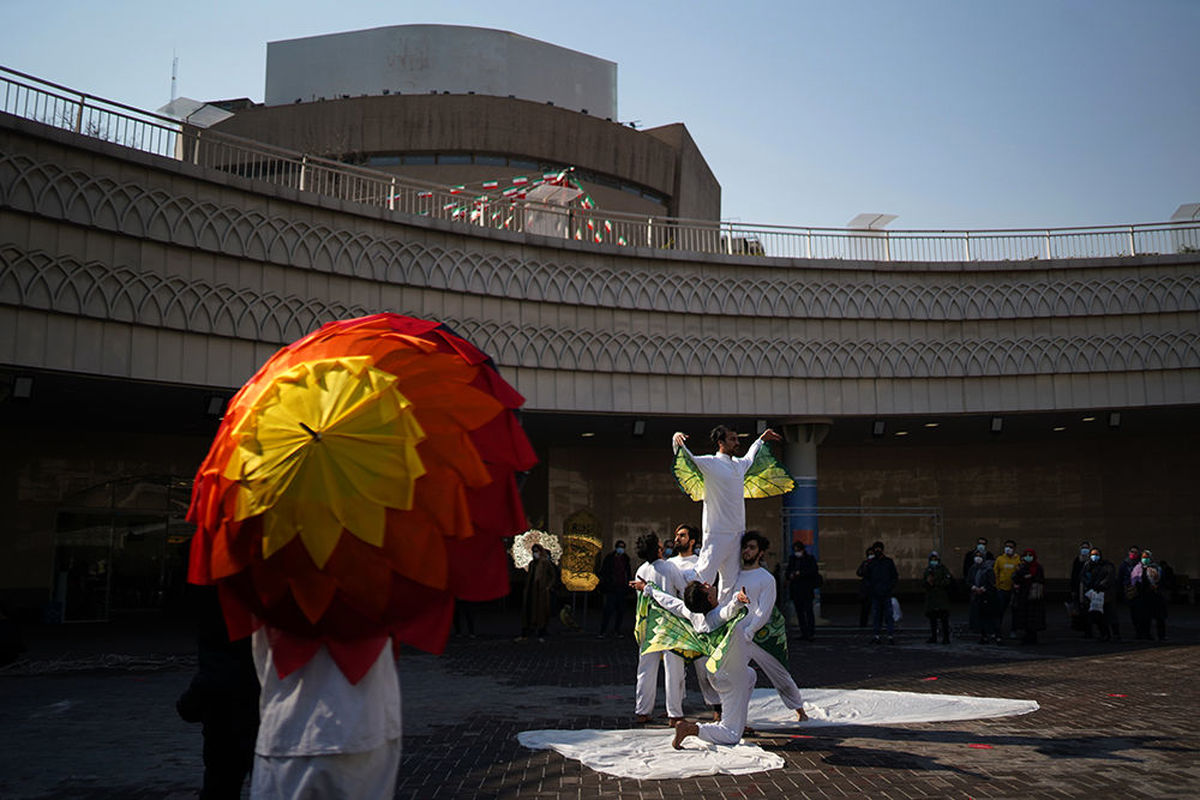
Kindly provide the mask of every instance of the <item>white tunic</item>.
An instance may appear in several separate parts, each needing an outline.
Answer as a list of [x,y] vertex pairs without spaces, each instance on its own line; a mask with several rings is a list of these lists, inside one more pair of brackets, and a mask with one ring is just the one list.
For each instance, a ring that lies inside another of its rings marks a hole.
[[802,708],[803,704],[801,694],[787,666],[781,662],[752,640],[754,635],[769,622],[777,597],[776,578],[768,571],[760,567],[747,570],[743,569],[739,575],[739,587],[743,587],[749,599],[747,623],[749,658],[761,668],[777,691],[785,706],[792,709]]
[[708,532],[741,534],[745,529],[744,478],[763,442],[759,437],[750,447],[746,455],[739,457],[721,454],[695,456],[684,444],[680,446],[691,457],[704,478],[704,503],[702,521],[702,529],[705,535],[704,544],[708,544]]
[[660,558],[653,562],[646,562],[640,565],[636,572],[636,579],[649,583],[653,583],[662,590],[677,597],[681,597],[687,582],[677,566],[670,561]]
[[688,583],[697,579],[696,566],[698,559],[698,555],[694,554],[689,556],[681,555],[676,555],[669,560],[679,571],[683,578],[685,586]]

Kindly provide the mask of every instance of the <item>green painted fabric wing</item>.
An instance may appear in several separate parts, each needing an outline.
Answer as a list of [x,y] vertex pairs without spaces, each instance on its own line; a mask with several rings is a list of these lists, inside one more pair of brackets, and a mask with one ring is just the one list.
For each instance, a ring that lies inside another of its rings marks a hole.
[[772,453],[768,444],[763,442],[744,478],[744,498],[755,499],[781,495],[795,488],[794,481],[785,468]]
[[704,477],[686,450],[681,447],[676,450],[672,467],[674,475],[681,489],[694,501],[699,502],[704,500]]
[[773,610],[768,622],[756,632],[753,641],[770,655],[774,657],[783,665],[788,665],[787,634],[785,617],[776,606]]
[[708,656],[705,669],[714,674],[720,667],[731,636],[735,634],[736,623],[745,615],[744,609],[738,616],[712,633],[697,632],[690,623],[666,610],[644,594],[639,594],[635,627],[635,637],[638,641],[640,654],[662,651],[672,651],[690,661],[702,656]]

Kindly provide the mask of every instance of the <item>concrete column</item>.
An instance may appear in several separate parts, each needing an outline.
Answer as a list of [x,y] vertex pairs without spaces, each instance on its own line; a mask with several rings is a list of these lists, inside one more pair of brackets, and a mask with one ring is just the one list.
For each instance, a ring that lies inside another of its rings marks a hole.
[[819,530],[816,509],[818,505],[817,480],[817,448],[827,435],[832,425],[832,420],[827,418],[804,418],[783,423],[780,427],[785,442],[783,462],[796,484],[794,489],[783,497],[783,511],[785,527],[781,552],[786,559],[795,541],[803,541],[809,551],[819,562]]

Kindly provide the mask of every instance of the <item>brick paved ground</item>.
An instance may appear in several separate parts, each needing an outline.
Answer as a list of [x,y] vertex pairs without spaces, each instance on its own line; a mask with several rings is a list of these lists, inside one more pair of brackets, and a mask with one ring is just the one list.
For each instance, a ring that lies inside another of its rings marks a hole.
[[[1013,644],[986,647],[960,640],[946,647],[925,644],[923,632],[905,631],[896,646],[872,647],[856,629],[820,630],[817,642],[792,647],[792,668],[801,686],[891,689],[1035,699],[1043,708],[1030,715],[996,720],[883,727],[814,728],[804,736],[766,735],[754,741],[785,758],[785,768],[743,777],[720,776],[682,781],[639,781],[607,777],[551,752],[526,750],[515,741],[518,731],[539,728],[624,728],[631,722],[635,655],[632,638],[595,640],[594,636],[554,632],[546,643],[512,641],[512,614],[480,613],[478,638],[454,638],[443,657],[407,652],[401,662],[406,738],[397,798],[669,798],[673,797],[920,798],[1200,797],[1200,738],[1193,718],[1199,706],[1200,613],[1193,607],[1174,607],[1170,643],[1088,643],[1060,630],[1035,649]],[[201,770],[199,729],[179,721],[171,706],[195,667],[187,635],[174,627],[107,627],[31,630],[28,660],[0,673],[0,798],[193,798]],[[699,695],[689,677],[689,708],[699,712]]]

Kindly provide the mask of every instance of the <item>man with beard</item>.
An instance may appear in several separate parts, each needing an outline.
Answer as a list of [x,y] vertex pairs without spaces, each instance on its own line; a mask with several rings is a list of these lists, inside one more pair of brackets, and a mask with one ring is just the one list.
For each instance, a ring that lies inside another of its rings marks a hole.
[[769,428],[757,438],[743,457],[735,456],[741,442],[738,433],[730,427],[722,425],[711,430],[710,438],[717,451],[714,455],[693,455],[686,446],[687,435],[676,431],[672,440],[675,451],[682,451],[704,477],[704,494],[702,524],[703,540],[696,569],[699,580],[706,582],[718,580],[722,600],[727,599],[736,589],[737,576],[740,571],[740,537],[745,531],[745,478],[764,442],[781,440],[780,436]]
[[[701,545],[702,537],[700,530],[691,525],[681,524],[675,529],[674,540],[676,555],[669,560],[679,571],[686,585],[697,579],[695,566],[698,560],[698,549]],[[712,709],[714,722],[720,719],[721,703],[719,694],[712,686],[706,667],[707,659],[703,656],[692,661],[699,687],[706,703]]]
[[739,574],[738,582],[748,599],[748,623],[746,630],[749,658],[761,668],[776,689],[785,706],[797,712],[798,721],[807,720],[800,692],[787,667],[753,640],[755,635],[768,623],[775,608],[777,594],[775,577],[759,565],[761,554],[767,549],[768,541],[758,531],[749,531],[742,538],[741,560],[743,569]]

